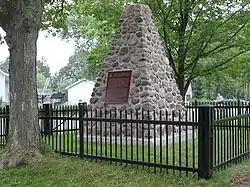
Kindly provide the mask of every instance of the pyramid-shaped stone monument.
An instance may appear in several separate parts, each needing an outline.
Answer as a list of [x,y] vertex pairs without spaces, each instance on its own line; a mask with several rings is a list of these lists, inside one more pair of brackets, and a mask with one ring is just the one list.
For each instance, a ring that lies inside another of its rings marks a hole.
[[183,100],[176,82],[173,70],[170,66],[167,58],[156,26],[153,21],[151,10],[147,5],[138,4],[128,6],[120,20],[120,24],[114,35],[110,45],[108,56],[104,60],[102,70],[93,90],[92,96],[89,107],[92,109],[113,109],[133,111],[139,110],[137,111],[145,110],[150,112],[155,111],[159,112],[161,110],[167,110],[169,115],[168,119],[172,119],[173,111],[180,120],[179,114],[183,112],[184,110]]

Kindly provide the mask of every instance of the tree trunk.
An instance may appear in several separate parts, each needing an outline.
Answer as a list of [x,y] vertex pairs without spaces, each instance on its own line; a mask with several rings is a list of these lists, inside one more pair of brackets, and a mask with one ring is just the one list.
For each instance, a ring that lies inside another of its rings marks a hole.
[[10,58],[10,133],[8,137],[8,142],[3,156],[0,165],[1,168],[6,168],[22,164],[33,164],[43,158],[42,153],[44,149],[44,145],[40,134],[40,130],[38,120],[37,88],[36,83],[36,64],[37,48],[36,44],[40,27],[43,8],[42,1],[40,0],[16,0],[11,3],[12,12],[8,15],[9,19],[5,27],[3,27],[6,32],[6,42],[9,44]]
[[177,78],[177,82],[180,92],[180,94],[183,98],[183,102],[185,99],[185,93],[186,95],[185,88],[185,78],[183,77],[179,77]]

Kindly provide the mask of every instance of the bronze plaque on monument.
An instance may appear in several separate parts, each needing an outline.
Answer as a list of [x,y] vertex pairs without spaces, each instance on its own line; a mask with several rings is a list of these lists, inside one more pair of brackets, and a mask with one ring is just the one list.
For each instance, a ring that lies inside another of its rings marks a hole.
[[129,95],[131,78],[132,71],[131,70],[127,70],[125,71],[116,71],[108,72],[107,84],[106,87],[105,104],[123,104],[128,103],[128,99]]

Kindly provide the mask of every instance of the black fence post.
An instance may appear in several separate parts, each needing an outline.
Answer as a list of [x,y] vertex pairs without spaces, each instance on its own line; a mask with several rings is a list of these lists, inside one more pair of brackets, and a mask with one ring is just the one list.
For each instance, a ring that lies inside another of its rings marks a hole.
[[208,179],[212,177],[213,163],[213,116],[214,110],[213,106],[209,105],[203,105],[198,107],[199,109],[199,118],[198,139],[198,176],[202,178]]
[[53,119],[50,119],[51,116],[52,118],[52,112],[53,114],[52,108],[52,104],[46,104],[48,103],[44,104],[43,103],[44,117],[45,117],[44,122],[44,133],[45,135],[49,135],[53,134]]
[[78,104],[79,110],[79,129],[80,133],[79,131],[80,135],[79,134],[80,142],[80,157],[83,157],[84,155],[84,123],[83,125],[84,117],[85,113],[86,115],[87,109],[87,103],[80,103]]
[[6,105],[6,110],[5,108],[6,116],[6,130],[5,128],[6,132],[5,133],[6,137],[6,141],[7,143],[9,132],[9,122],[10,110],[9,105]]
[[241,115],[242,111],[241,113],[242,106],[241,108],[241,102],[238,98],[237,105],[238,112],[237,110],[238,114],[236,115]]

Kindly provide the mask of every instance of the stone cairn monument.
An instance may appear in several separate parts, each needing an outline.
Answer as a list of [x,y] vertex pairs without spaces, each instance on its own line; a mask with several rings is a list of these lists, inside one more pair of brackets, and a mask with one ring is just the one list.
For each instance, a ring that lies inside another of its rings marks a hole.
[[[103,117],[106,112],[106,118],[131,118],[136,119],[134,114],[141,114],[143,110],[150,116],[144,115],[145,119],[152,119],[153,113],[155,118],[159,119],[160,109],[162,112],[161,120],[172,120],[173,112],[176,120],[182,119],[184,115],[184,107],[182,98],[174,76],[174,72],[170,66],[163,47],[161,41],[159,34],[152,18],[152,14],[150,9],[147,5],[137,4],[128,6],[120,20],[120,24],[114,35],[110,45],[110,49],[108,55],[104,60],[102,70],[93,90],[92,96],[88,109],[94,111],[101,111]],[[103,136],[112,134],[118,136],[122,134],[125,135],[124,129],[116,132],[102,129],[100,132],[101,122],[88,122],[88,127],[94,129],[93,133],[97,132],[97,136],[101,131]],[[141,138],[142,133],[141,129],[133,129],[136,124],[130,124],[128,132],[141,131],[138,133]],[[151,131],[145,123],[144,134],[146,138]],[[92,113],[95,118],[101,117],[100,112]],[[123,111],[127,110],[126,117],[124,111],[120,117],[118,112],[114,112],[115,110],[119,111]],[[107,130],[115,124],[109,123]],[[164,116],[166,110],[169,116]]]

